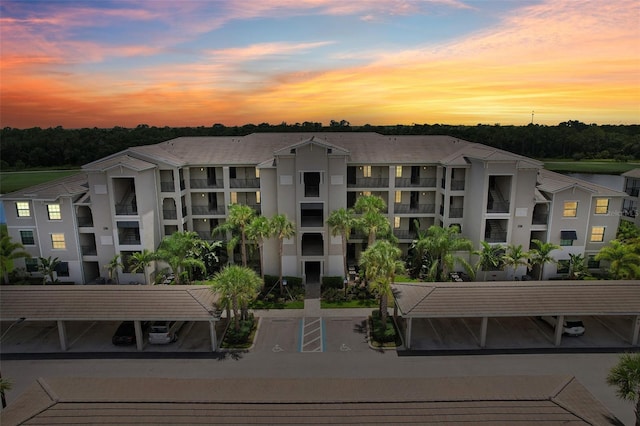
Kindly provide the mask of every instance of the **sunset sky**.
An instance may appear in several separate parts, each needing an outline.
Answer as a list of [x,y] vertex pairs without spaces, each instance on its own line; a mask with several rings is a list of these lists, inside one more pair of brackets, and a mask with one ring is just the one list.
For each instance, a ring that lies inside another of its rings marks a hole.
[[563,1],[559,0],[354,0],[84,1],[0,1],[0,125],[19,128],[62,126],[66,128],[150,125],[155,126],[209,126],[218,122],[228,126],[245,124],[348,121],[352,124],[527,124],[533,122],[552,125],[571,120],[602,124],[640,124],[640,2],[634,0]]

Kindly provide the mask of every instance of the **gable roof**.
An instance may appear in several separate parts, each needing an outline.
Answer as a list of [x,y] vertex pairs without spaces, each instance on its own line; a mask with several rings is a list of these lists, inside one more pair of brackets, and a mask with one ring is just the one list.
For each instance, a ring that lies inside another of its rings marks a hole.
[[582,180],[544,169],[540,169],[537,178],[538,183],[537,188],[542,191],[550,193],[555,193],[575,187],[599,196],[611,196],[622,197],[626,196],[626,193],[610,189],[606,187]]
[[297,148],[311,144],[323,147],[332,150],[332,154],[349,155],[349,152],[343,148],[335,145],[330,144],[323,139],[319,138],[315,136],[311,136],[310,138],[306,139],[294,144],[275,151],[274,155],[289,155],[293,149],[297,149]]
[[2,195],[2,199],[24,199],[26,198],[36,200],[56,200],[62,197],[68,196],[73,197],[80,196],[88,192],[87,173],[78,173],[66,177],[43,183]]
[[636,168],[622,174],[623,177],[636,178],[640,178],[640,168]]
[[566,376],[491,376],[485,377],[411,378],[398,379],[324,378],[286,379],[258,378],[179,379],[161,378],[41,378],[0,414],[3,425],[37,424],[106,423],[131,423],[135,416],[135,423],[156,424],[381,424],[507,424],[520,423],[535,424],[542,421],[555,424],[597,425],[608,423],[616,418],[574,378]]
[[129,155],[125,152],[116,154],[116,155],[106,157],[83,166],[83,170],[100,171],[106,171],[118,167],[123,167],[137,171],[141,171],[151,169],[156,167],[156,165],[138,158],[135,158]]

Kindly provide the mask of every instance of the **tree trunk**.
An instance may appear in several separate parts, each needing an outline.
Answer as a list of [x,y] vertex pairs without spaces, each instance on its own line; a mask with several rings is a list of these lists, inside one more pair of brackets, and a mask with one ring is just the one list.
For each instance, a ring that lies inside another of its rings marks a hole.
[[263,288],[264,286],[264,260],[263,243],[262,243],[258,245],[259,250],[260,262],[260,267],[261,277],[263,281]]
[[241,234],[241,253],[242,263],[245,268],[247,265],[246,243],[246,241],[245,232],[243,228]]
[[636,416],[636,421],[635,425],[638,426],[640,426],[640,395],[637,397],[636,404],[635,412]]
[[240,320],[238,306],[237,296],[233,296],[232,302],[233,306],[234,316],[234,328],[236,332],[239,332],[240,328]]
[[374,244],[376,240],[376,236],[375,231],[371,230],[368,237],[368,247],[370,247]]
[[282,263],[283,259],[283,241],[284,240],[280,239],[279,246],[279,255],[280,259],[279,264],[279,281],[280,295],[282,296],[284,292],[283,279]]
[[342,233],[342,241],[343,259],[344,277],[348,279],[348,275],[347,256],[347,242],[346,235]]
[[380,312],[381,326],[381,330],[386,330],[386,323],[388,314],[387,309],[388,311],[387,305],[388,307],[387,294],[385,293],[380,295]]

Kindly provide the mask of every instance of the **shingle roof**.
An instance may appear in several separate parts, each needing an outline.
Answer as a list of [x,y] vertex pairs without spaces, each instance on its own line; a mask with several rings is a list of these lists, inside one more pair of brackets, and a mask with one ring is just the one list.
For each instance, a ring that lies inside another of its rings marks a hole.
[[537,281],[514,281],[508,282],[480,283],[478,282],[452,283],[394,284],[393,288],[398,306],[403,315],[409,317],[483,317],[567,315],[640,315],[640,286],[637,281],[600,281],[596,282],[562,281],[541,282]]
[[3,195],[2,198],[7,199],[20,198],[18,199],[28,198],[38,200],[55,200],[63,196],[76,196],[88,192],[87,177],[87,173],[78,173],[72,175],[26,188]]
[[579,187],[596,195],[605,196],[626,196],[624,192],[618,191],[582,180],[544,169],[540,169],[538,173],[538,189],[545,192],[554,193],[573,187]]
[[113,156],[109,156],[99,160],[97,160],[83,167],[86,170],[106,171],[115,167],[125,167],[137,171],[141,171],[157,167],[156,165],[138,158],[135,158],[129,155],[123,154],[117,154]]
[[160,320],[210,320],[217,297],[208,286],[166,286],[87,285],[85,286],[4,286],[0,289],[0,320],[5,321],[14,321],[24,317],[29,321],[70,320],[139,320],[143,321]]
[[574,378],[566,376],[493,376],[477,377],[378,379],[332,378],[279,379],[263,378],[178,379],[158,378],[42,378],[2,412],[2,425],[37,424],[105,423],[168,424],[406,424],[418,425],[437,424],[537,424],[541,423],[588,425],[608,424],[616,418]]
[[640,178],[640,168],[636,168],[622,174],[622,176],[626,177],[635,178]]

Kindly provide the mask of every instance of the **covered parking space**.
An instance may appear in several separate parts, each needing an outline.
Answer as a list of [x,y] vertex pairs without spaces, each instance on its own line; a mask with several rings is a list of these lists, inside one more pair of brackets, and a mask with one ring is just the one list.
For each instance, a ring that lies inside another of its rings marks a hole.
[[554,332],[554,346],[560,346],[562,339],[563,323],[566,316],[606,316],[629,317],[628,341],[634,346],[638,345],[640,329],[640,283],[636,281],[514,281],[510,282],[490,282],[393,284],[393,291],[396,303],[396,315],[400,314],[405,320],[405,345],[408,350],[412,348],[412,320],[420,318],[481,318],[478,332],[480,348],[486,347],[489,318],[506,317],[533,317],[556,316],[557,322]]
[[142,352],[144,339],[142,328],[143,323],[149,321],[182,321],[209,322],[212,352],[217,350],[217,340],[214,323],[220,319],[220,313],[216,308],[217,297],[208,286],[124,286],[120,285],[88,286],[3,286],[0,290],[0,321],[10,324],[1,331],[3,336],[8,333],[13,326],[23,321],[56,322],[61,351],[67,351],[68,346],[66,323],[74,321],[133,321],[135,328],[137,350]]

